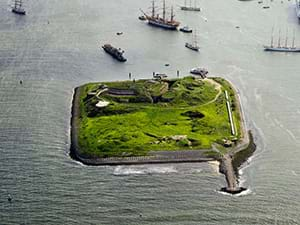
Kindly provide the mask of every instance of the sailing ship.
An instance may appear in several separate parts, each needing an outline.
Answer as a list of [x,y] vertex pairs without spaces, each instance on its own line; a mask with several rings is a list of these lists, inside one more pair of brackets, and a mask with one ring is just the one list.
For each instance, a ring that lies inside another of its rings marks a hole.
[[14,5],[12,7],[12,12],[17,14],[24,15],[26,14],[26,12],[22,6],[23,5],[22,0],[15,0],[14,3]]
[[269,46],[263,46],[265,51],[283,52],[300,52],[300,48],[296,47],[295,44],[295,32],[293,32],[293,35],[292,46],[289,47],[288,44],[288,32],[286,32],[285,44],[283,47],[281,44],[281,32],[279,29],[279,33],[277,46],[274,46],[273,35],[273,28],[272,31],[271,42]]
[[187,42],[185,43],[185,47],[189,48],[190,49],[195,51],[199,51],[200,49],[199,45],[198,47],[197,39],[196,30],[195,33],[193,36],[193,38],[192,43]]
[[158,14],[157,13],[155,9],[155,4],[153,0],[152,3],[152,10],[151,15],[146,14],[145,12],[140,9],[143,14],[148,22],[149,25],[154,25],[152,26],[160,27],[166,29],[172,30],[176,30],[180,23],[179,22],[174,20],[173,6],[171,9],[171,15],[170,19],[167,19],[166,14],[166,9],[165,0],[163,2],[163,10],[162,17]]
[[194,2],[194,6],[192,6],[191,0],[189,2],[189,6],[187,6],[187,0],[184,1],[184,6],[180,6],[180,9],[186,11],[201,11],[201,8],[196,6],[196,0]]
[[298,19],[300,19],[300,0],[296,0],[296,11]]

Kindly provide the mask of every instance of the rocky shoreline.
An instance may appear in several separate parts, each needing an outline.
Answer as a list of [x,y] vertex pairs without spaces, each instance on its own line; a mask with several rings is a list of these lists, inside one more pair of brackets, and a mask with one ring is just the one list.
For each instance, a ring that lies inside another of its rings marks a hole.
[[237,145],[233,147],[222,157],[217,154],[212,156],[207,153],[212,150],[195,150],[164,152],[165,151],[157,152],[151,152],[148,156],[136,157],[122,157],[100,158],[91,158],[83,155],[78,143],[78,133],[80,114],[80,97],[81,87],[77,87],[74,91],[72,104],[71,131],[71,140],[70,155],[73,159],[81,162],[86,165],[96,166],[111,165],[126,165],[145,164],[178,163],[186,163],[205,162],[217,160],[220,162],[219,171],[224,174],[228,185],[220,190],[232,194],[237,194],[247,189],[238,186],[238,170],[243,163],[250,157],[255,150],[255,146],[251,132],[248,133],[245,129],[245,122],[244,122],[240,104],[238,106],[241,114],[242,138]]

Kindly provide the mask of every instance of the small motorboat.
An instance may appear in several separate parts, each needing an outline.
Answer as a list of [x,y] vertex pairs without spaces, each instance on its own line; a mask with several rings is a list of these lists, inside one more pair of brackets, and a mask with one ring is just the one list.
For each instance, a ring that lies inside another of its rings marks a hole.
[[185,27],[181,27],[179,30],[185,33],[192,33],[192,29],[191,29],[187,26],[183,26]]
[[138,17],[138,19],[143,21],[146,20],[146,17],[142,15]]
[[198,44],[185,43],[185,47],[186,47],[194,51],[199,51],[200,47],[198,46],[196,45]]
[[122,33],[124,32],[118,32],[115,34],[120,35],[124,34]]
[[167,78],[168,76],[166,74],[162,73],[157,73],[155,74],[154,72],[153,77],[155,79],[161,79],[159,80]]
[[201,76],[201,78],[206,78],[207,73],[208,75],[208,70],[207,70],[204,68],[194,68],[190,70],[191,75],[192,74]]

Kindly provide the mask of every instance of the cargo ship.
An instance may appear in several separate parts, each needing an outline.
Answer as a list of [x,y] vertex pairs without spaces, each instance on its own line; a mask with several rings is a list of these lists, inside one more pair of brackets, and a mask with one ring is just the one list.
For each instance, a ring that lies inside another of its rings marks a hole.
[[153,25],[154,26],[159,27],[170,30],[177,30],[177,28],[180,24],[179,22],[174,20],[175,14],[174,16],[173,10],[173,6],[171,9],[171,14],[170,19],[167,19],[166,16],[166,9],[165,0],[163,2],[163,10],[162,17],[158,14],[157,13],[155,9],[155,4],[153,0],[152,3],[152,10],[151,15],[149,15],[140,9],[143,14],[144,14],[145,18],[148,22],[149,25]]
[[14,5],[12,7],[12,12],[17,14],[24,15],[26,14],[26,12],[22,6],[23,2],[22,4],[22,0],[15,0],[14,3]]
[[124,51],[122,49],[113,47],[113,46],[109,44],[106,44],[101,47],[104,49],[105,53],[106,52],[119,61],[124,62],[128,60],[123,56]]

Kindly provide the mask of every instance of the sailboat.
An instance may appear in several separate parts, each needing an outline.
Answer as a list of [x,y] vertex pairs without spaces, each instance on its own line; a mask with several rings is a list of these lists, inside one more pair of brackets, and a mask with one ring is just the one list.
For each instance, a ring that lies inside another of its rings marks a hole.
[[200,50],[200,46],[199,48],[197,41],[196,31],[195,29],[195,34],[194,32],[192,43],[187,42],[185,43],[185,47],[189,48],[190,49],[195,51],[199,51]]
[[17,14],[24,15],[26,14],[26,12],[22,6],[23,2],[22,4],[22,0],[15,0],[14,3],[14,5],[12,7],[12,12]]
[[295,44],[295,32],[294,30],[293,35],[292,45],[290,48],[288,45],[288,31],[286,32],[285,45],[283,46],[281,46],[281,32],[279,29],[279,33],[278,42],[277,46],[274,46],[273,39],[273,30],[272,28],[272,33],[270,46],[263,46],[265,51],[283,52],[300,52],[300,48],[296,47]]
[[166,14],[166,9],[165,0],[163,2],[163,10],[162,17],[158,14],[156,13],[154,1],[152,1],[152,10],[151,15],[146,14],[145,12],[140,9],[143,14],[144,14],[145,18],[148,22],[149,25],[154,25],[152,26],[160,27],[166,29],[173,30],[177,30],[177,28],[180,24],[179,22],[174,20],[173,6],[171,9],[171,14],[170,19],[167,19]]
[[196,6],[196,0],[194,2],[194,6],[192,6],[191,1],[191,0],[189,2],[189,6],[187,6],[187,0],[185,0],[184,5],[185,6],[180,6],[180,9],[186,11],[201,11],[201,8]]

